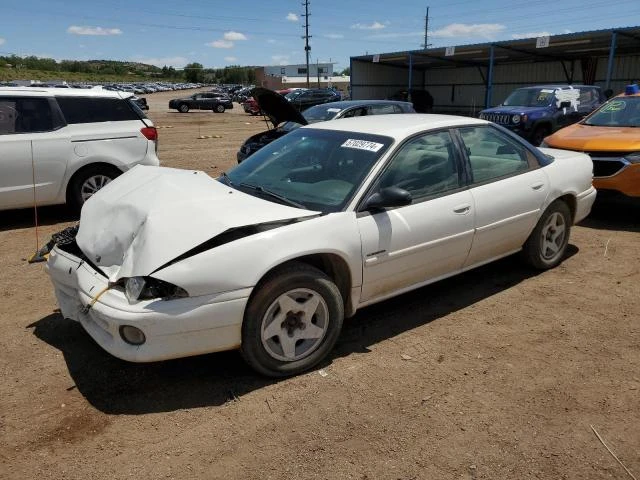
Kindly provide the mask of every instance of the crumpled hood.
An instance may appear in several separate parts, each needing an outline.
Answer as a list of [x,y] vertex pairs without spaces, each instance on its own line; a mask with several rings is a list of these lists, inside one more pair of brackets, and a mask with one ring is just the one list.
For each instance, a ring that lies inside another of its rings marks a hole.
[[121,278],[148,275],[180,255],[231,228],[312,216],[319,212],[295,208],[260,199],[231,188],[208,176],[205,172],[138,165],[113,181],[89,199],[82,208],[80,226],[76,240],[82,252],[114,282]]
[[276,128],[281,123],[289,121],[303,125],[307,125],[307,121],[301,113],[283,96],[274,91],[260,87],[256,87],[250,93],[256,101],[262,112],[267,115]]

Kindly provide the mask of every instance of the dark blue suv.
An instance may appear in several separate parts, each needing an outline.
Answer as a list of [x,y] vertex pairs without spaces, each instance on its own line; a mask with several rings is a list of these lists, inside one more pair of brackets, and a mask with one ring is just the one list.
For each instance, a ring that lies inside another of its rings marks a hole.
[[519,88],[513,91],[501,105],[480,112],[480,118],[496,123],[511,130],[530,141],[534,145],[539,145],[545,137],[563,127],[576,122],[591,112],[606,100],[600,88],[592,85],[544,85]]

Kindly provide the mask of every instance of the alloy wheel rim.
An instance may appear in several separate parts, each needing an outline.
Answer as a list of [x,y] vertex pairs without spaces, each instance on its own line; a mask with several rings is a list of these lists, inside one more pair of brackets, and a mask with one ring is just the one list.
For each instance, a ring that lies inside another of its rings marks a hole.
[[299,360],[308,356],[317,350],[326,335],[329,324],[329,309],[323,297],[317,292],[311,289],[299,288],[285,292],[272,302],[262,319],[261,334],[261,342],[267,353],[276,360],[291,362]]
[[559,212],[554,212],[547,220],[545,223],[541,233],[541,255],[544,260],[548,261],[552,261],[562,254],[565,241],[566,231],[566,225],[564,217]]
[[112,179],[110,177],[103,175],[95,175],[86,179],[81,188],[81,193],[82,201],[84,202],[90,198],[94,194],[99,190],[109,183]]

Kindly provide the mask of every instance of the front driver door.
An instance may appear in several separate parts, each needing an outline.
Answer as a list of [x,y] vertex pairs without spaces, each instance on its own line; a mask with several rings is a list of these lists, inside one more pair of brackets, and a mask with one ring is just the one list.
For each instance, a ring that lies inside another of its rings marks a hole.
[[375,212],[359,212],[358,223],[361,236],[363,260],[363,283],[360,302],[363,303],[390,296],[400,291],[407,290],[459,271],[467,256],[473,239],[474,213],[472,197],[465,185],[461,160],[449,130],[420,134],[402,146],[394,156],[375,184],[374,191],[391,186],[397,186],[410,192],[413,199],[411,205]]

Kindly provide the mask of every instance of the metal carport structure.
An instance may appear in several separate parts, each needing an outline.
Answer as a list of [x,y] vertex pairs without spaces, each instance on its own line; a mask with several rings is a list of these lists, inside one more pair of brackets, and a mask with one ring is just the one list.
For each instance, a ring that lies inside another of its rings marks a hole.
[[538,84],[594,84],[617,93],[628,83],[640,80],[640,27],[626,27],[523,39],[359,56],[350,58],[351,82],[351,95],[352,99],[386,98],[401,90],[427,90],[434,98],[434,111],[475,115],[480,109],[500,103],[515,87]]

